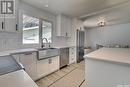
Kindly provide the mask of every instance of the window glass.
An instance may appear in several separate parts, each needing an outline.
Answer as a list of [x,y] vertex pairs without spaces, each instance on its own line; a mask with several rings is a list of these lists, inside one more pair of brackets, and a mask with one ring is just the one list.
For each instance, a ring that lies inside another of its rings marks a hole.
[[23,15],[23,44],[38,44],[39,42],[39,19],[29,16],[25,15]]

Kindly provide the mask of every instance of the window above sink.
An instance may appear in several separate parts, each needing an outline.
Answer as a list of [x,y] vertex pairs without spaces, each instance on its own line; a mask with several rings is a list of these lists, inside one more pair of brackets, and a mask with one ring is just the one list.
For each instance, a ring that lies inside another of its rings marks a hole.
[[[49,44],[50,43],[52,42],[52,23],[48,21],[42,20],[42,38],[46,38]],[[44,42],[42,43],[48,43],[46,42],[42,41]]]
[[29,16],[25,15],[23,15],[23,44],[38,44],[39,42],[39,25],[40,27],[39,23],[39,19]]
[[[47,39],[49,43],[52,43],[52,22],[50,22],[46,20],[41,19],[26,15],[27,14],[23,14],[22,16],[23,20],[22,26],[23,30],[22,29],[23,33],[23,44],[39,44],[40,43],[40,39],[45,38]],[[42,42],[45,43],[47,42]]]

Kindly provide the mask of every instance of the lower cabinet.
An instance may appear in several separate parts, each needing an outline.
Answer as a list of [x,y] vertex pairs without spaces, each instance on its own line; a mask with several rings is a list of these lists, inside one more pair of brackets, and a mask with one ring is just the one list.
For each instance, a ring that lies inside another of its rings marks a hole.
[[59,64],[59,56],[55,56],[57,57],[53,57],[49,59],[49,63],[50,71],[49,73],[51,73],[59,69],[60,65]]
[[44,59],[44,60],[37,61],[37,74],[38,78],[40,78],[48,74],[49,72],[48,59]]
[[37,60],[37,52],[28,52],[20,54],[12,55],[16,60],[17,62],[22,64],[25,69],[25,70],[28,74],[34,81],[43,77],[49,74],[50,74],[55,71],[59,69],[59,56],[52,57],[47,59],[39,60]]
[[59,69],[59,56],[55,56],[57,57],[52,57],[50,58],[37,61],[37,74],[38,78],[40,78],[52,73],[53,72]]
[[76,61],[76,47],[70,47],[69,50],[69,64],[75,63]]
[[36,64],[37,66],[36,62],[37,58],[35,57],[37,57],[37,53],[35,52],[26,52],[28,53],[20,54],[20,60],[19,58],[20,63],[24,66],[25,70],[32,79],[35,80],[37,79],[37,74],[36,67],[37,69]]

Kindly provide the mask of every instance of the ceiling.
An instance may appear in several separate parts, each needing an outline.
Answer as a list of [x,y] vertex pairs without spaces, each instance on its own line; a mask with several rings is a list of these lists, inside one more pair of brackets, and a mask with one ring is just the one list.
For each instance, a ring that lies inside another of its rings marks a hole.
[[[129,0],[21,0],[23,1],[30,4],[35,6],[36,7],[43,9],[56,14],[61,13],[65,15],[67,15],[73,17],[79,17],[91,14],[95,12],[97,12],[104,9],[109,8],[124,2]],[[47,5],[48,3],[48,7],[45,7],[45,5]]]
[[100,27],[98,25],[99,22],[104,21],[106,22],[106,26],[117,25],[117,24],[130,23],[130,0],[129,2],[121,4],[110,9],[107,9],[98,13],[91,15],[81,18],[83,21],[84,19],[84,26],[88,29],[96,27]]

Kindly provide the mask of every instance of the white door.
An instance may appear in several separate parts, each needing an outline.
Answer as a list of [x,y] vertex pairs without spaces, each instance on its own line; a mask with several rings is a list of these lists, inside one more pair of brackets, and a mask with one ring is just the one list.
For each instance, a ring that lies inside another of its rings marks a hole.
[[37,61],[36,56],[36,52],[31,52],[29,53],[25,53],[20,55],[20,61],[24,67],[26,72],[27,72],[32,79],[35,80],[37,79],[36,64],[36,59]]

